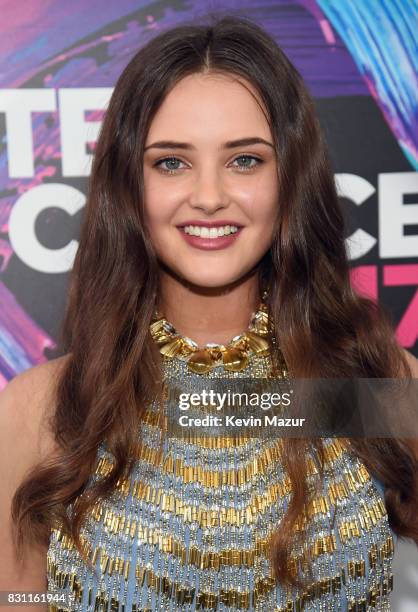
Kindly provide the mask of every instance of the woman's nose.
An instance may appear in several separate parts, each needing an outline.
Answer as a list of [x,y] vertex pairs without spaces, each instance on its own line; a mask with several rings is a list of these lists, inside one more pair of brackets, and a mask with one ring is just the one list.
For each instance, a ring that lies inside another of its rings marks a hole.
[[222,181],[215,169],[209,169],[200,172],[195,178],[195,180],[190,197],[190,203],[193,208],[202,208],[209,213],[214,212],[219,208],[225,208],[227,200]]

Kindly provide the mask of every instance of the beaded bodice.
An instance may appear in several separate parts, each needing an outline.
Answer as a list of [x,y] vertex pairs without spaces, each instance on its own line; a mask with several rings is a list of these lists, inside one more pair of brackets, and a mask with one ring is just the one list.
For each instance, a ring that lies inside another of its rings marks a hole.
[[[390,610],[388,595],[392,587],[391,563],[393,554],[393,539],[379,487],[359,460],[349,453],[342,440],[324,439],[326,461],[324,482],[309,509],[307,548],[293,551],[294,558],[302,563],[309,553],[312,558],[312,577],[305,588],[285,590],[274,578],[268,556],[268,536],[279,526],[292,492],[280,460],[280,440],[214,438],[189,440],[165,435],[160,452],[159,442],[163,433],[164,407],[156,403],[148,406],[141,428],[141,441],[133,471],[128,479],[122,480],[109,498],[96,504],[82,528],[82,538],[87,552],[97,570],[96,577],[82,560],[73,543],[58,526],[52,530],[47,559],[48,590],[52,594],[68,594],[70,607],[50,604],[48,610],[94,611],[98,610],[139,611],[249,610],[278,611],[325,611]],[[253,354],[245,368],[238,372],[227,372],[219,365],[203,376],[210,377],[267,377],[270,371],[269,356]],[[181,359],[163,357],[164,378],[168,381],[181,380],[184,388],[195,389],[202,381],[202,375],[191,371]],[[113,458],[104,443],[99,448],[95,479],[109,472]],[[318,478],[313,457],[308,460],[310,482]]]

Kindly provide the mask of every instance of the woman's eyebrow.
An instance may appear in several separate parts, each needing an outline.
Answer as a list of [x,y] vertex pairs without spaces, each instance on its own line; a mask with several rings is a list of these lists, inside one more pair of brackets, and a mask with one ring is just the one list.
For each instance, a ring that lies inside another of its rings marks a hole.
[[[249,137],[236,140],[230,141],[225,142],[222,147],[224,149],[229,149],[239,147],[247,146],[255,144],[264,144],[273,148],[275,148],[273,144],[259,137]],[[161,140],[153,143],[145,147],[144,151],[145,151],[151,148],[166,149],[174,149],[174,148],[190,150],[196,150],[196,147],[189,143],[181,142],[170,140]]]

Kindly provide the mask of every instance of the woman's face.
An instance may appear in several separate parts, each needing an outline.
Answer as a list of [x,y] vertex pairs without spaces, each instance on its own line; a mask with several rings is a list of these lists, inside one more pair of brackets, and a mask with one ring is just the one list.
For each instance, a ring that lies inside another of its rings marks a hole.
[[256,266],[271,244],[278,203],[278,180],[277,165],[272,136],[266,118],[253,96],[245,87],[255,91],[247,81],[239,82],[229,75],[213,74],[194,74],[184,78],[168,94],[151,123],[145,144],[144,161],[145,205],[146,222],[159,260],[184,280],[195,285],[208,288],[221,287],[237,281]]

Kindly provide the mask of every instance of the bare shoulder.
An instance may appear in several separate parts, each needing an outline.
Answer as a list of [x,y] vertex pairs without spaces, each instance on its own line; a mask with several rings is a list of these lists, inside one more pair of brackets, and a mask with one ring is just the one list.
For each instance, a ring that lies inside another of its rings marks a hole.
[[411,369],[412,377],[414,378],[418,378],[418,359],[409,351],[405,349],[403,349],[405,358],[406,358],[408,362]]
[[23,445],[33,456],[38,455],[39,459],[46,453],[52,450],[53,442],[49,430],[49,421],[54,411],[55,405],[55,394],[56,384],[62,369],[68,361],[69,355],[65,355],[45,363],[34,366],[19,374],[12,379],[0,393],[0,426],[1,436],[7,446],[7,440],[13,440],[17,446]]

